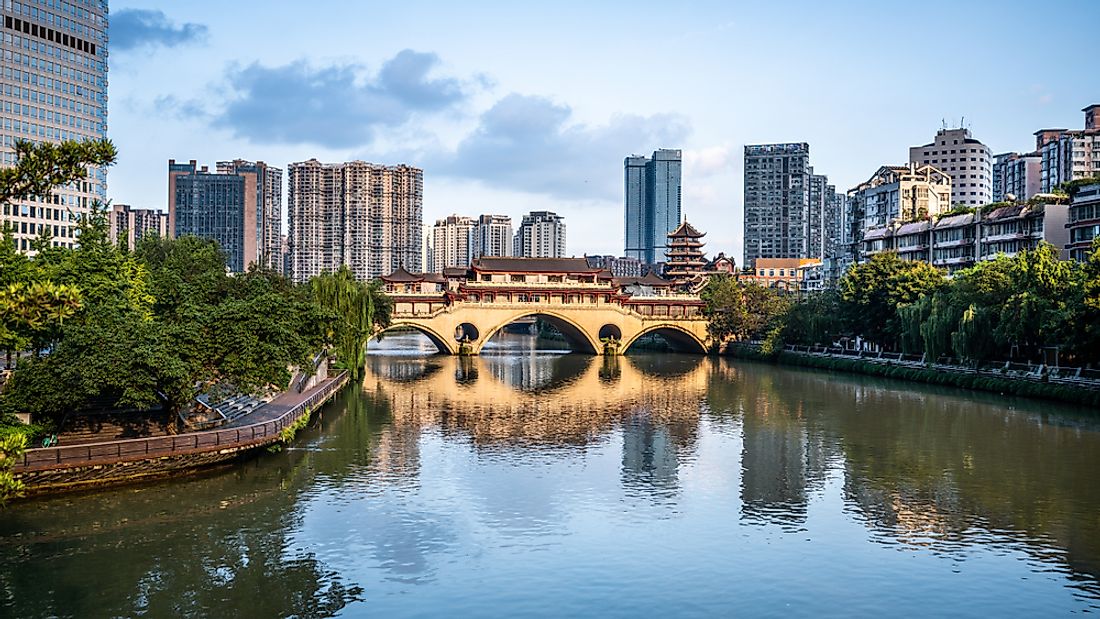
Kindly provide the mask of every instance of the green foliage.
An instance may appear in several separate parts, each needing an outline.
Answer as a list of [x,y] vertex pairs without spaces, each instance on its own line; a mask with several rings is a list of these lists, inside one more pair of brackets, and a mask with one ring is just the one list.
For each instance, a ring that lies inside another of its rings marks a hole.
[[728,340],[759,339],[781,323],[791,304],[790,300],[775,290],[755,283],[744,284],[727,275],[719,275],[709,280],[700,295],[705,304],[703,312],[708,319],[708,333],[715,342],[723,342]]
[[360,377],[365,361],[366,345],[375,332],[389,325],[391,309],[390,299],[384,295],[381,283],[377,280],[369,283],[358,282],[345,266],[336,272],[323,274],[312,279],[310,283],[312,298],[325,314],[327,328],[324,334],[325,341],[331,345],[341,365],[350,371],[353,378]]
[[[308,286],[295,286],[278,274],[257,269],[235,277],[226,274],[223,257],[214,243],[190,237],[173,240],[145,237],[131,254],[109,243],[101,207],[81,223],[81,244],[76,248],[49,248],[21,267],[21,282],[9,283],[2,300],[32,296],[46,301],[30,303],[34,311],[5,313],[3,336],[8,347],[49,349],[49,355],[21,360],[0,398],[0,412],[29,412],[37,419],[59,419],[67,412],[85,407],[146,408],[163,405],[173,413],[189,405],[194,396],[216,385],[229,385],[240,391],[256,393],[272,387],[285,388],[290,380],[290,367],[306,365],[323,344],[326,314],[311,298]],[[16,317],[22,326],[13,332]]]
[[[903,261],[893,254],[878,254],[867,263],[852,267],[840,282],[839,291],[811,295],[790,306],[758,333],[766,333],[777,324],[783,324],[782,341],[803,345],[829,344],[844,336],[857,336],[888,349],[899,349],[908,354],[924,355],[931,362],[943,356],[953,356],[973,362],[1021,358],[1038,361],[1044,348],[1058,348],[1062,364],[1088,365],[1100,362],[1100,240],[1096,240],[1084,264],[1060,259],[1058,249],[1046,243],[1010,257],[1002,255],[958,272],[949,280],[927,264]],[[712,336],[740,333],[746,321],[745,296],[734,282],[718,280],[704,292]]]
[[0,436],[0,506],[4,505],[9,499],[15,498],[21,495],[24,487],[22,481],[15,478],[12,472],[13,465],[22,457],[27,445],[27,436],[20,434],[8,433]]
[[41,142],[36,144],[25,140],[17,140],[13,145],[17,161],[16,165],[0,170],[0,202],[9,202],[13,200],[47,196],[55,188],[86,179],[88,166],[108,166],[114,164],[118,153],[110,140],[88,140],[82,141],[68,140],[58,143]]
[[1078,179],[1062,183],[1057,189],[1061,192],[1066,194],[1071,197],[1075,195],[1080,188],[1089,185],[1096,184],[1100,184],[1100,176],[1093,176],[1093,177]]
[[888,349],[897,349],[901,334],[901,320],[898,314],[898,307],[913,303],[923,295],[933,293],[945,284],[944,274],[927,263],[901,260],[895,252],[885,252],[874,256],[867,262],[852,266],[839,282],[841,311],[851,331],[862,334],[865,338]]
[[786,312],[784,338],[791,343],[805,345],[829,344],[845,333],[845,327],[840,315],[840,295],[834,289],[805,296]]

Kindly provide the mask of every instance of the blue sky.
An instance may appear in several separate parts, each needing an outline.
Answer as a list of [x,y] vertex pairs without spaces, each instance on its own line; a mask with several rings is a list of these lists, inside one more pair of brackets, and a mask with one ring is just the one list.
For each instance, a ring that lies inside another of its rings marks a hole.
[[683,201],[686,217],[707,233],[708,254],[723,251],[741,260],[742,146],[749,143],[809,141],[812,164],[842,191],[869,177],[880,165],[906,162],[909,146],[929,142],[943,120],[966,123],[994,152],[1031,150],[1034,130],[1045,127],[1081,128],[1081,108],[1100,101],[1094,25],[1100,23],[1100,1],[994,2],[967,1],[906,3],[842,1],[649,3],[385,2],[222,2],[195,0],[184,2],[114,2],[111,8],[109,135],[120,149],[119,163],[109,174],[109,195],[115,202],[164,209],[168,158],[206,163],[239,157],[278,165],[308,159],[408,163],[425,168],[425,224],[450,214],[501,213],[518,220],[526,211],[549,208],[567,217],[569,254],[622,253],[622,158],[670,147],[685,150]]

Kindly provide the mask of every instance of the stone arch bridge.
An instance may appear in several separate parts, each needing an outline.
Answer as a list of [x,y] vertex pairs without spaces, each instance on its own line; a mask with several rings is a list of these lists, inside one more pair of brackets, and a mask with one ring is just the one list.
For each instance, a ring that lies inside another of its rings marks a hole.
[[660,334],[674,350],[704,354],[711,345],[702,311],[702,302],[697,295],[672,292],[673,284],[651,275],[640,278],[613,278],[610,273],[589,267],[584,259],[481,258],[468,269],[447,269],[443,275],[416,274],[401,270],[382,278],[393,304],[390,329],[401,327],[412,328],[426,335],[443,354],[479,354],[487,341],[507,325],[528,317],[542,318],[561,332],[574,352],[593,354],[623,354],[640,338],[649,334]]

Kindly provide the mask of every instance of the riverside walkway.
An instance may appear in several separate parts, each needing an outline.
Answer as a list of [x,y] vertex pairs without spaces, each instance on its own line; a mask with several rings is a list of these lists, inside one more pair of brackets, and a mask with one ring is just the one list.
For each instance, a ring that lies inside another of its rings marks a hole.
[[263,407],[223,428],[173,435],[28,449],[13,467],[13,473],[23,479],[31,493],[44,487],[74,486],[167,474],[173,471],[198,467],[226,460],[252,449],[272,444],[280,440],[280,432],[333,397],[349,380],[348,372],[343,371],[300,393],[293,389],[284,392]]

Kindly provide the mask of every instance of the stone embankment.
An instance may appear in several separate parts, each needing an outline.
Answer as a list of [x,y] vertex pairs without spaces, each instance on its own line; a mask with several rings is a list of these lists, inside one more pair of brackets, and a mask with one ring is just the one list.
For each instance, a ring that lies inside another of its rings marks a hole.
[[1089,406],[1100,406],[1100,371],[1084,368],[1073,368],[1005,362],[970,365],[957,360],[941,359],[929,364],[922,356],[897,353],[854,350],[832,347],[787,346],[776,355],[767,356],[761,352],[759,342],[744,342],[728,345],[724,353],[736,357],[778,362],[784,364],[855,373],[1020,396],[1056,400]]
[[25,483],[27,495],[86,486],[167,476],[226,461],[283,440],[282,432],[332,398],[349,380],[347,372],[340,372],[299,393],[292,388],[231,427],[172,435],[30,449],[26,450],[21,461],[13,467],[13,473]]

